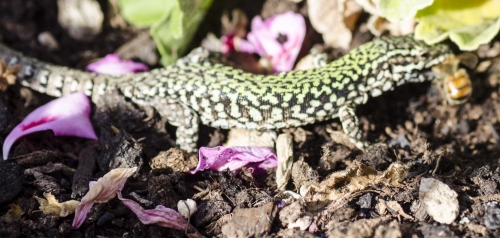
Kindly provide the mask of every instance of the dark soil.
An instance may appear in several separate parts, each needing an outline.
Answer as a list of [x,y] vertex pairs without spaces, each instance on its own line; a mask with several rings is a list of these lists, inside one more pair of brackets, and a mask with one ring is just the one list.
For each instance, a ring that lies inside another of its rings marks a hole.
[[[139,166],[137,174],[126,183],[123,194],[134,192],[151,203],[143,207],[150,209],[160,205],[176,209],[178,200],[193,198],[199,207],[189,222],[206,236],[251,237],[277,236],[282,237],[336,237],[340,235],[357,237],[500,237],[500,218],[499,193],[500,173],[500,137],[498,133],[500,126],[499,90],[500,86],[500,39],[494,41],[473,53],[479,55],[479,68],[467,70],[474,84],[473,98],[461,105],[453,106],[446,103],[437,84],[425,83],[404,86],[371,100],[357,109],[365,136],[372,144],[381,143],[388,146],[375,145],[363,152],[338,144],[331,137],[330,131],[341,131],[340,122],[336,120],[284,131],[294,137],[295,164],[287,190],[299,193],[302,185],[312,183],[317,185],[339,171],[359,171],[351,177],[346,175],[324,193],[323,197],[294,199],[287,193],[277,190],[274,171],[254,177],[247,173],[218,172],[204,172],[194,175],[185,172],[196,166],[198,156],[173,148],[175,128],[167,125],[153,109],[140,107],[128,101],[118,92],[113,92],[94,105],[92,120],[99,138],[97,142],[71,137],[55,137],[51,131],[35,133],[22,138],[13,146],[8,162],[0,162],[0,236],[5,237],[98,237],[184,237],[184,232],[153,225],[144,225],[117,199],[93,207],[81,229],[71,229],[72,215],[62,218],[40,212],[38,203],[33,196],[42,197],[43,193],[50,192],[60,201],[80,198],[88,191],[88,182],[96,180],[113,168]],[[78,42],[69,37],[57,23],[57,3],[50,0],[24,0],[20,1],[0,1],[0,41],[30,56],[56,64],[81,69],[92,60],[114,51],[145,33],[130,26],[118,30],[107,25],[99,36],[91,42]],[[227,1],[216,1],[192,44],[196,47],[207,32],[221,33],[220,18],[222,12],[238,8],[243,9],[250,19],[260,13],[267,16],[293,9],[304,14],[305,2],[297,4],[287,1]],[[448,225],[437,222],[422,210],[419,195],[420,178],[432,178],[443,182],[458,194],[459,214],[453,223]],[[4,138],[27,114],[54,98],[15,85],[0,94],[0,137]],[[329,200],[332,191],[341,193],[358,177],[369,176],[368,171],[375,171],[374,175],[380,175],[394,164],[408,165],[406,176],[399,178],[393,183],[373,183],[338,199]],[[202,127],[200,145],[218,145],[228,132]],[[50,51],[38,42],[37,35],[49,31],[60,44],[60,50]],[[318,33],[310,32],[302,50],[305,54],[313,44],[322,44]],[[379,205],[396,201],[406,215],[393,209],[381,214]],[[24,214],[16,219],[6,218],[11,204],[18,205]],[[305,228],[286,228],[299,219],[311,219],[312,225]],[[371,40],[364,33],[356,32],[353,45]],[[140,58],[141,53],[128,53],[130,58]],[[371,168],[359,173],[360,168]],[[340,52],[332,51],[332,57]]]

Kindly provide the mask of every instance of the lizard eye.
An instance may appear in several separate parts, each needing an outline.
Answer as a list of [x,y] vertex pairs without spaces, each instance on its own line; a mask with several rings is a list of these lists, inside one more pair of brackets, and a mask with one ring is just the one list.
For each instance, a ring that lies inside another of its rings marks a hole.
[[419,55],[421,57],[426,58],[430,57],[430,54],[428,50],[424,50],[420,52]]

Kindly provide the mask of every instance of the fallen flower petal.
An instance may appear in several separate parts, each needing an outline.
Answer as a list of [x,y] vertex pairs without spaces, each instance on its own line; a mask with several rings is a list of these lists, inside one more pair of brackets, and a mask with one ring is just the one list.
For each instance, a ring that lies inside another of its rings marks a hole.
[[171,228],[179,230],[186,230],[186,236],[194,238],[197,237],[203,237],[193,226],[188,223],[186,219],[179,213],[173,209],[167,208],[161,205],[156,206],[156,208],[147,210],[141,207],[139,204],[132,200],[123,198],[120,191],[118,193],[118,197],[123,203],[126,206],[134,212],[140,221],[144,224],[156,224],[163,227]]
[[75,209],[80,203],[80,202],[75,200],[71,200],[61,203],[59,203],[57,199],[50,193],[43,193],[43,194],[46,199],[45,199],[35,196],[35,199],[39,202],[40,206],[40,210],[45,214],[52,214],[61,217],[65,217],[68,215],[73,213]]
[[277,166],[277,159],[272,149],[265,147],[239,146],[231,147],[227,148],[222,146],[210,148],[205,146],[199,149],[199,161],[197,167],[190,172],[193,174],[199,171],[209,169],[217,171],[221,171],[228,169],[234,171],[248,165],[255,168],[255,173],[260,173],[263,169],[275,167]]
[[89,211],[94,203],[103,203],[107,202],[116,196],[116,193],[122,190],[126,180],[136,172],[137,166],[132,168],[117,168],[110,171],[102,177],[95,181],[91,181],[89,184],[89,190],[85,196],[81,199],[80,203],[76,208],[75,215],[72,226],[74,229],[79,228],[84,221]]
[[242,52],[251,53],[256,53],[270,60],[275,72],[283,72],[290,71],[293,67],[294,63],[301,48],[306,32],[306,27],[304,18],[299,14],[290,11],[285,13],[273,16],[263,21],[259,15],[252,20],[251,29],[247,36],[248,41],[242,39],[238,41],[229,38],[222,43],[229,44],[226,48],[231,49],[234,43],[234,48]]
[[109,54],[100,60],[92,63],[87,66],[86,69],[93,72],[101,74],[114,75],[121,75],[131,73],[135,73],[149,70],[148,67],[144,64],[132,61],[133,60],[121,60],[117,54]]
[[6,222],[10,222],[17,221],[21,220],[21,218],[24,213],[21,208],[18,205],[14,204],[9,204],[10,209],[8,210],[6,214],[3,215],[0,219]]
[[46,130],[52,130],[55,136],[76,136],[96,140],[97,138],[89,118],[91,108],[89,99],[84,93],[78,92],[54,100],[38,108],[32,112],[18,125],[14,128],[4,141],[3,150],[3,159],[6,160],[8,156],[11,147],[18,138],[31,133]]

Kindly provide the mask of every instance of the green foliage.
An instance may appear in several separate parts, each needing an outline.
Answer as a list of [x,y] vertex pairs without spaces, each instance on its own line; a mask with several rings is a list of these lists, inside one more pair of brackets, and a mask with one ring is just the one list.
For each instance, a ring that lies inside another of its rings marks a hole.
[[416,39],[422,39],[430,44],[438,42],[448,37],[459,46],[460,50],[474,50],[481,44],[487,43],[493,39],[500,29],[500,2],[495,0],[477,0],[473,1],[467,0],[436,0],[431,6],[421,10],[417,13],[416,17],[420,19],[420,23],[417,26],[415,33]]
[[131,23],[139,27],[150,27],[150,33],[155,42],[162,57],[161,62],[164,66],[173,62],[184,53],[199,24],[202,20],[206,12],[211,5],[213,0],[119,0],[122,14],[125,19]]
[[[433,0],[431,5],[422,9],[423,4],[414,4],[415,0],[404,0],[400,1],[394,0],[381,0],[380,7],[382,13],[390,13],[385,17],[391,20],[402,20],[406,16],[410,18],[413,16],[420,20],[415,31],[415,38],[423,40],[429,44],[433,44],[449,38],[458,45],[461,50],[474,50],[481,44],[488,43],[500,31],[500,1],[496,0]],[[400,7],[403,5],[407,7]]]
[[417,11],[431,5],[434,0],[381,0],[379,6],[382,17],[383,15],[387,19],[392,22],[397,22],[407,20],[412,18],[416,15]]
[[139,27],[150,27],[154,23],[160,20],[167,13],[172,11],[177,5],[177,0],[119,0],[120,10],[123,17],[129,22]]

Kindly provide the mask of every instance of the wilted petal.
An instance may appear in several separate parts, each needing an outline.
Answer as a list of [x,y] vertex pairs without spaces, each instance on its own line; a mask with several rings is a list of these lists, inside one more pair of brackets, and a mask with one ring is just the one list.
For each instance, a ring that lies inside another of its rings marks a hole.
[[6,160],[12,144],[19,138],[30,133],[46,130],[52,130],[56,136],[75,136],[97,140],[97,138],[89,118],[91,108],[89,99],[84,93],[78,92],[52,101],[38,108],[31,113],[18,125],[14,128],[4,141],[3,150],[3,159]]
[[114,75],[120,75],[145,71],[149,68],[144,64],[132,61],[133,60],[121,60],[117,54],[109,54],[100,60],[90,64],[85,68],[88,70],[97,73],[101,74]]
[[2,220],[8,223],[10,222],[17,221],[21,220],[21,218],[24,213],[21,208],[18,205],[14,204],[9,204],[10,209],[1,217],[0,216],[0,220]]
[[75,213],[75,217],[73,221],[72,227],[76,229],[81,226],[85,219],[90,209],[94,203],[105,203],[114,198],[117,192],[122,190],[126,180],[136,172],[137,166],[132,168],[117,168],[112,170],[96,181],[91,181],[89,184],[89,190],[85,196],[81,199],[80,203],[77,207]]
[[190,225],[183,217],[183,216],[176,211],[172,209],[159,205],[154,209],[147,209],[142,208],[139,204],[132,200],[123,198],[120,191],[117,196],[123,203],[126,206],[134,212],[140,221],[144,224],[156,224],[163,227],[171,228],[179,230],[186,230],[186,226],[188,228],[187,231],[186,236],[191,237],[204,237],[197,232],[195,228]]
[[75,200],[71,200],[61,203],[50,193],[43,193],[43,194],[46,199],[40,198],[36,196],[35,195],[35,199],[39,202],[40,206],[40,210],[45,214],[52,214],[61,217],[65,217],[70,214],[72,214],[77,206],[80,202]]
[[222,171],[226,169],[237,170],[247,165],[256,168],[255,172],[261,172],[263,169],[277,166],[277,159],[272,149],[264,147],[240,146],[226,148],[222,146],[210,148],[205,146],[199,149],[199,162],[196,168],[191,173],[195,173],[204,170],[209,169],[217,171]]

